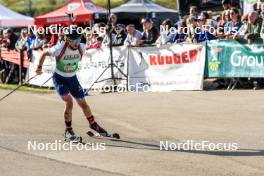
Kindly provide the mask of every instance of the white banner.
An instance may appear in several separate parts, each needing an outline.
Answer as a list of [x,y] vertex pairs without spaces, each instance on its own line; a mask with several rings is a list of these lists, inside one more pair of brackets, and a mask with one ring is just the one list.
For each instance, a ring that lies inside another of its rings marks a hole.
[[132,48],[129,53],[129,85],[135,87],[149,87],[149,91],[161,91],[184,90],[202,90],[203,88],[204,69],[205,61],[205,45],[184,44],[186,45],[181,45],[163,46],[159,48],[153,47],[136,48]]
[[[101,88],[106,85],[113,85],[111,78],[111,67],[107,68],[110,62],[110,52],[108,47],[103,49],[93,49],[87,50],[83,56],[82,60],[80,64],[80,69],[77,73],[78,78],[81,84],[84,89],[88,89],[100,75],[101,76],[97,83],[94,84],[93,88]],[[53,74],[55,69],[56,63],[56,59],[52,57],[46,57],[45,61],[43,65],[43,74],[31,80],[28,84],[47,87],[54,87],[52,79],[45,83],[49,79]],[[113,68],[115,78],[121,78],[125,80],[127,78],[114,66],[117,66],[126,76],[127,72],[126,64],[127,60],[127,54],[128,50],[124,47],[114,47],[113,50],[114,65]],[[33,51],[33,63],[30,63],[29,72],[29,78],[33,77],[36,73],[35,72],[36,68],[37,68],[40,57],[41,52],[37,51]],[[126,84],[126,81],[119,80],[115,83],[120,84]],[[103,73],[105,74],[101,75]]]
[[[79,80],[83,88],[88,89],[100,76],[100,79],[94,84],[93,89],[98,89],[102,88],[107,85],[111,86],[113,84],[111,77],[111,67],[108,67],[111,62],[110,61],[110,52],[109,48],[104,48],[100,49],[91,49],[87,50],[85,55],[83,57],[81,63],[81,68],[79,72],[77,74]],[[125,80],[128,79],[123,75],[122,75],[120,71],[119,72],[117,68],[119,68],[126,76],[127,72],[126,66],[127,58],[127,52],[128,52],[127,48],[123,47],[114,47],[113,50],[113,58],[114,64],[113,68],[115,78],[121,78]],[[127,81],[122,81],[120,80],[115,83],[120,84],[125,84],[126,82]],[[101,74],[104,72],[103,76]]]
[[[163,46],[158,48],[154,47],[133,48],[117,47],[113,48],[114,68],[114,77],[124,79],[116,82],[124,88],[126,85],[126,77],[114,66],[117,66],[125,75],[129,74],[129,89],[133,91],[161,91],[184,90],[203,90],[203,83],[205,59],[205,46],[202,44],[198,45],[190,44],[186,44],[182,45],[177,45]],[[81,61],[80,68],[77,74],[79,80],[83,88],[87,89],[100,77],[96,84],[93,87],[93,89],[100,89],[107,85],[108,86],[114,85],[111,78],[111,70],[108,66],[110,63],[110,53],[109,48],[104,48],[102,49],[93,49],[87,50]],[[30,84],[35,85],[49,87],[53,86],[52,80],[48,81],[45,85],[42,84],[51,77],[54,71],[56,63],[55,58],[47,57],[43,66],[43,74],[30,81]],[[33,77],[39,61],[40,53],[34,51],[33,54],[34,62],[30,64],[29,73],[29,77]],[[126,62],[128,58],[129,63]],[[127,66],[129,69],[127,72]]]

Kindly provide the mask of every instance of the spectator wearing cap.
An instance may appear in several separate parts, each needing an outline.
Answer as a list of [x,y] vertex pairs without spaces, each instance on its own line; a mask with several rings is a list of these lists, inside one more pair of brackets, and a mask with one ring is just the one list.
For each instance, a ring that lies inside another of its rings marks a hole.
[[3,32],[3,40],[1,46],[3,48],[7,48],[5,49],[11,50],[15,49],[15,45],[18,37],[15,35],[11,29],[5,29]]
[[170,29],[172,28],[172,21],[169,19],[167,19],[162,22],[161,27],[160,37],[157,39],[156,44],[161,45],[167,44],[169,43],[173,43],[175,38],[176,33],[171,33]]
[[135,25],[133,24],[129,24],[126,28],[127,32],[127,36],[124,42],[125,45],[129,47],[134,46],[138,46],[142,45],[144,41],[142,39],[143,36],[142,35],[139,31],[135,29]]
[[124,42],[127,36],[126,32],[125,31],[125,25],[121,24],[117,24],[114,30],[115,30],[116,35],[115,36],[113,42],[113,46],[120,46],[124,45]]
[[230,10],[232,6],[231,0],[222,0],[222,5],[225,11],[226,10]]
[[153,21],[149,18],[147,18],[147,19],[143,21],[143,27],[144,31],[142,32],[142,36],[143,44],[150,45],[155,43],[159,36],[159,32],[158,31],[153,25]]
[[234,39],[234,38],[240,29],[243,25],[242,21],[241,20],[240,14],[238,9],[234,8],[231,8],[230,13],[230,18],[231,20],[226,23],[225,28],[225,34],[224,34],[226,39]]

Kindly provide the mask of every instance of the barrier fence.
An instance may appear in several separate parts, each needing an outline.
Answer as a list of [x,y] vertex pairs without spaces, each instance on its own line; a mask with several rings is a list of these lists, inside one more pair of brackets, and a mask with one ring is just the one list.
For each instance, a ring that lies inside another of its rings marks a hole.
[[[29,60],[28,53],[24,51],[18,52],[14,50],[6,50],[1,48],[0,51],[0,61],[6,61],[12,63],[13,63],[19,66],[18,68],[19,68],[18,74],[19,84],[22,84],[22,68],[29,68],[30,58]],[[14,69],[10,69],[9,73],[6,75],[10,75],[6,77],[4,82],[8,82],[8,78],[9,80],[11,73],[12,75],[15,70]],[[3,73],[5,70],[5,68],[0,68],[1,73]],[[1,65],[2,67],[2,64]]]
[[[127,83],[131,88],[147,86],[149,91],[195,90],[203,90],[203,82],[205,78],[234,78],[246,77],[257,78],[264,77],[264,52],[263,45],[254,45],[248,46],[245,42],[233,40],[215,40],[200,44],[177,44],[158,47],[137,47],[133,48],[121,47],[113,47],[113,55],[114,61],[118,68],[128,75],[127,79],[114,68],[115,77],[126,79],[118,82],[118,86],[126,87]],[[90,49],[86,51],[79,66],[79,70],[77,75],[83,88],[89,88],[104,70],[110,62],[110,53],[108,48]],[[44,63],[43,68],[44,74],[30,81],[30,84],[41,86],[47,79],[51,77],[55,69],[55,59],[49,56]],[[27,61],[24,59],[24,65],[29,67],[28,72],[30,77],[34,76],[40,54],[40,51],[33,51],[32,58],[32,62],[27,65]],[[107,85],[113,85],[112,81],[106,79],[111,77],[111,71],[107,71],[93,87],[99,89]],[[44,86],[51,87],[54,85],[50,79]],[[5,59],[11,62],[18,63],[15,59],[5,57]]]

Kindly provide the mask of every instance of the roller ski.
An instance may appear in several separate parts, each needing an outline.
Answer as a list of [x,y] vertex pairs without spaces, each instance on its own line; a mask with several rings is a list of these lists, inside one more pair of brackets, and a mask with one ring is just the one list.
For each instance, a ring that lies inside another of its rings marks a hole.
[[94,122],[94,123],[90,125],[91,130],[87,132],[87,135],[91,137],[104,137],[109,138],[120,139],[120,137],[118,133],[112,133],[114,134],[109,133],[104,129],[97,124],[97,122]]
[[68,128],[70,129],[66,129],[64,135],[65,141],[68,142],[78,143],[82,143],[82,137],[80,136],[76,136],[73,130],[71,129],[73,128]]

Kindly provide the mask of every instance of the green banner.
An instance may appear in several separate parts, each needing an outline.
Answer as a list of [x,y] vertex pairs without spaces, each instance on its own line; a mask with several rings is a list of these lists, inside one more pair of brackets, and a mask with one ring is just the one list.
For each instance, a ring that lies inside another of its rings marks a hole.
[[206,53],[205,76],[207,78],[215,78],[238,77],[253,77],[257,78],[260,77],[264,77],[264,53],[263,42],[260,44],[255,44],[252,46],[247,45],[246,41],[228,40],[214,40],[208,42],[207,45]]

